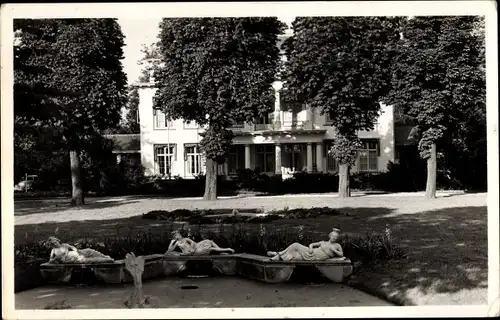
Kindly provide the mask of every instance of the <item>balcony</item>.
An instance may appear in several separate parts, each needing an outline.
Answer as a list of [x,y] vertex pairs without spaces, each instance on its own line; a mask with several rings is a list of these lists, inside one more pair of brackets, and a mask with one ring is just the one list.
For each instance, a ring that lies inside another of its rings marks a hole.
[[231,128],[234,132],[247,132],[270,131],[278,131],[276,132],[285,131],[293,131],[316,130],[314,123],[308,120],[299,120],[297,121],[285,121],[282,123],[277,121],[277,122],[265,124],[261,123],[261,124],[244,123],[236,124]]

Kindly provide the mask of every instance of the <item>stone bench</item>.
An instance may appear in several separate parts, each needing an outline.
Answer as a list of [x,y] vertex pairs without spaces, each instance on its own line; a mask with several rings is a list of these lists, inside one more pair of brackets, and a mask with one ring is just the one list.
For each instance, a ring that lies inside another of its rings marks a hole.
[[[146,280],[162,276],[172,276],[190,272],[195,267],[201,264],[205,264],[211,269],[221,275],[237,275],[270,283],[281,283],[289,280],[296,266],[313,266],[324,276],[334,282],[341,282],[352,274],[353,269],[351,261],[346,258],[336,258],[323,261],[273,261],[268,257],[242,253],[244,254],[191,256],[154,254],[144,256],[145,262],[143,280]],[[125,268],[125,260],[117,260],[112,263],[80,264],[41,264],[40,270],[45,280],[50,283],[69,283],[75,272],[81,271],[90,272],[98,279],[108,283],[118,283],[133,282],[132,277]]]
[[[73,276],[78,272],[88,272],[92,274],[98,279],[108,283],[119,283],[132,282],[133,280],[130,274],[125,268],[125,260],[117,260],[111,263],[68,264],[53,264],[45,263],[40,265],[40,270],[45,280],[49,283],[70,283]],[[144,255],[145,260],[143,278],[145,280],[165,275],[164,274],[163,265],[163,254]]]
[[314,267],[325,277],[334,282],[341,282],[352,274],[353,269],[351,261],[346,258],[335,258],[323,261],[272,261],[267,257],[256,255],[244,254],[240,256],[238,266],[238,274],[253,279],[264,281],[268,283],[281,283],[289,280],[296,266],[310,266]]
[[163,255],[163,261],[164,275],[169,276],[176,275],[186,271],[189,272],[189,267],[201,263],[206,263],[210,264],[210,268],[222,275],[236,275],[237,273],[238,260],[242,254],[232,254],[230,255]]

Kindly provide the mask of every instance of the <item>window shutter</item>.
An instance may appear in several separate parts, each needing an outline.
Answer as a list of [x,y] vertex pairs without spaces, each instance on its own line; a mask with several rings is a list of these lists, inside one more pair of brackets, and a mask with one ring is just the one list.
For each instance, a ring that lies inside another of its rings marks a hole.
[[153,109],[153,115],[156,116],[157,114],[157,109]]
[[380,154],[380,141],[379,139],[375,139],[374,142],[376,146],[377,155],[379,158]]

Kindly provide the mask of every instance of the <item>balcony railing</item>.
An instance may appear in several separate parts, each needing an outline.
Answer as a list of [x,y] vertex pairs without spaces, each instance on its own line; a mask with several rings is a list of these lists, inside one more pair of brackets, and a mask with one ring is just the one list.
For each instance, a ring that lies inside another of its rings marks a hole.
[[291,121],[284,121],[281,126],[282,130],[313,130],[314,126],[312,122],[308,120],[295,120]]
[[269,130],[274,130],[275,126],[275,124],[255,124],[254,126],[254,130],[258,131]]
[[274,131],[307,130],[311,130],[316,129],[314,125],[311,121],[307,120],[303,121],[299,120],[297,121],[285,121],[281,123],[277,122],[268,124],[251,124],[247,123],[243,124],[237,124],[232,126],[232,130],[236,132],[243,132],[266,131],[270,131],[270,130]]

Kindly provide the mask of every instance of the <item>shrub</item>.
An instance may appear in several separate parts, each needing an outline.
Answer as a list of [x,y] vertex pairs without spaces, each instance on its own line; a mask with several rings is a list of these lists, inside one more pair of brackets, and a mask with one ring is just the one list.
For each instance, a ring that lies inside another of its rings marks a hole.
[[283,180],[281,176],[272,176],[262,173],[257,170],[245,169],[238,171],[238,188],[245,189],[270,194],[278,194],[311,193],[334,192],[338,189],[338,177],[336,174],[324,173],[313,173],[299,172],[294,174],[292,178]]
[[337,174],[325,173],[315,173],[299,172],[294,174],[292,178],[284,181],[285,184],[289,184],[290,186],[287,191],[291,193],[313,193],[338,192],[338,183],[339,179]]
[[383,233],[376,233],[374,232],[365,236],[354,235],[356,236],[343,235],[339,241],[343,248],[345,255],[351,258],[351,260],[359,260],[363,262],[375,262],[378,260],[405,259],[407,257],[408,251],[404,249],[398,244],[396,242],[389,227],[386,227]]

